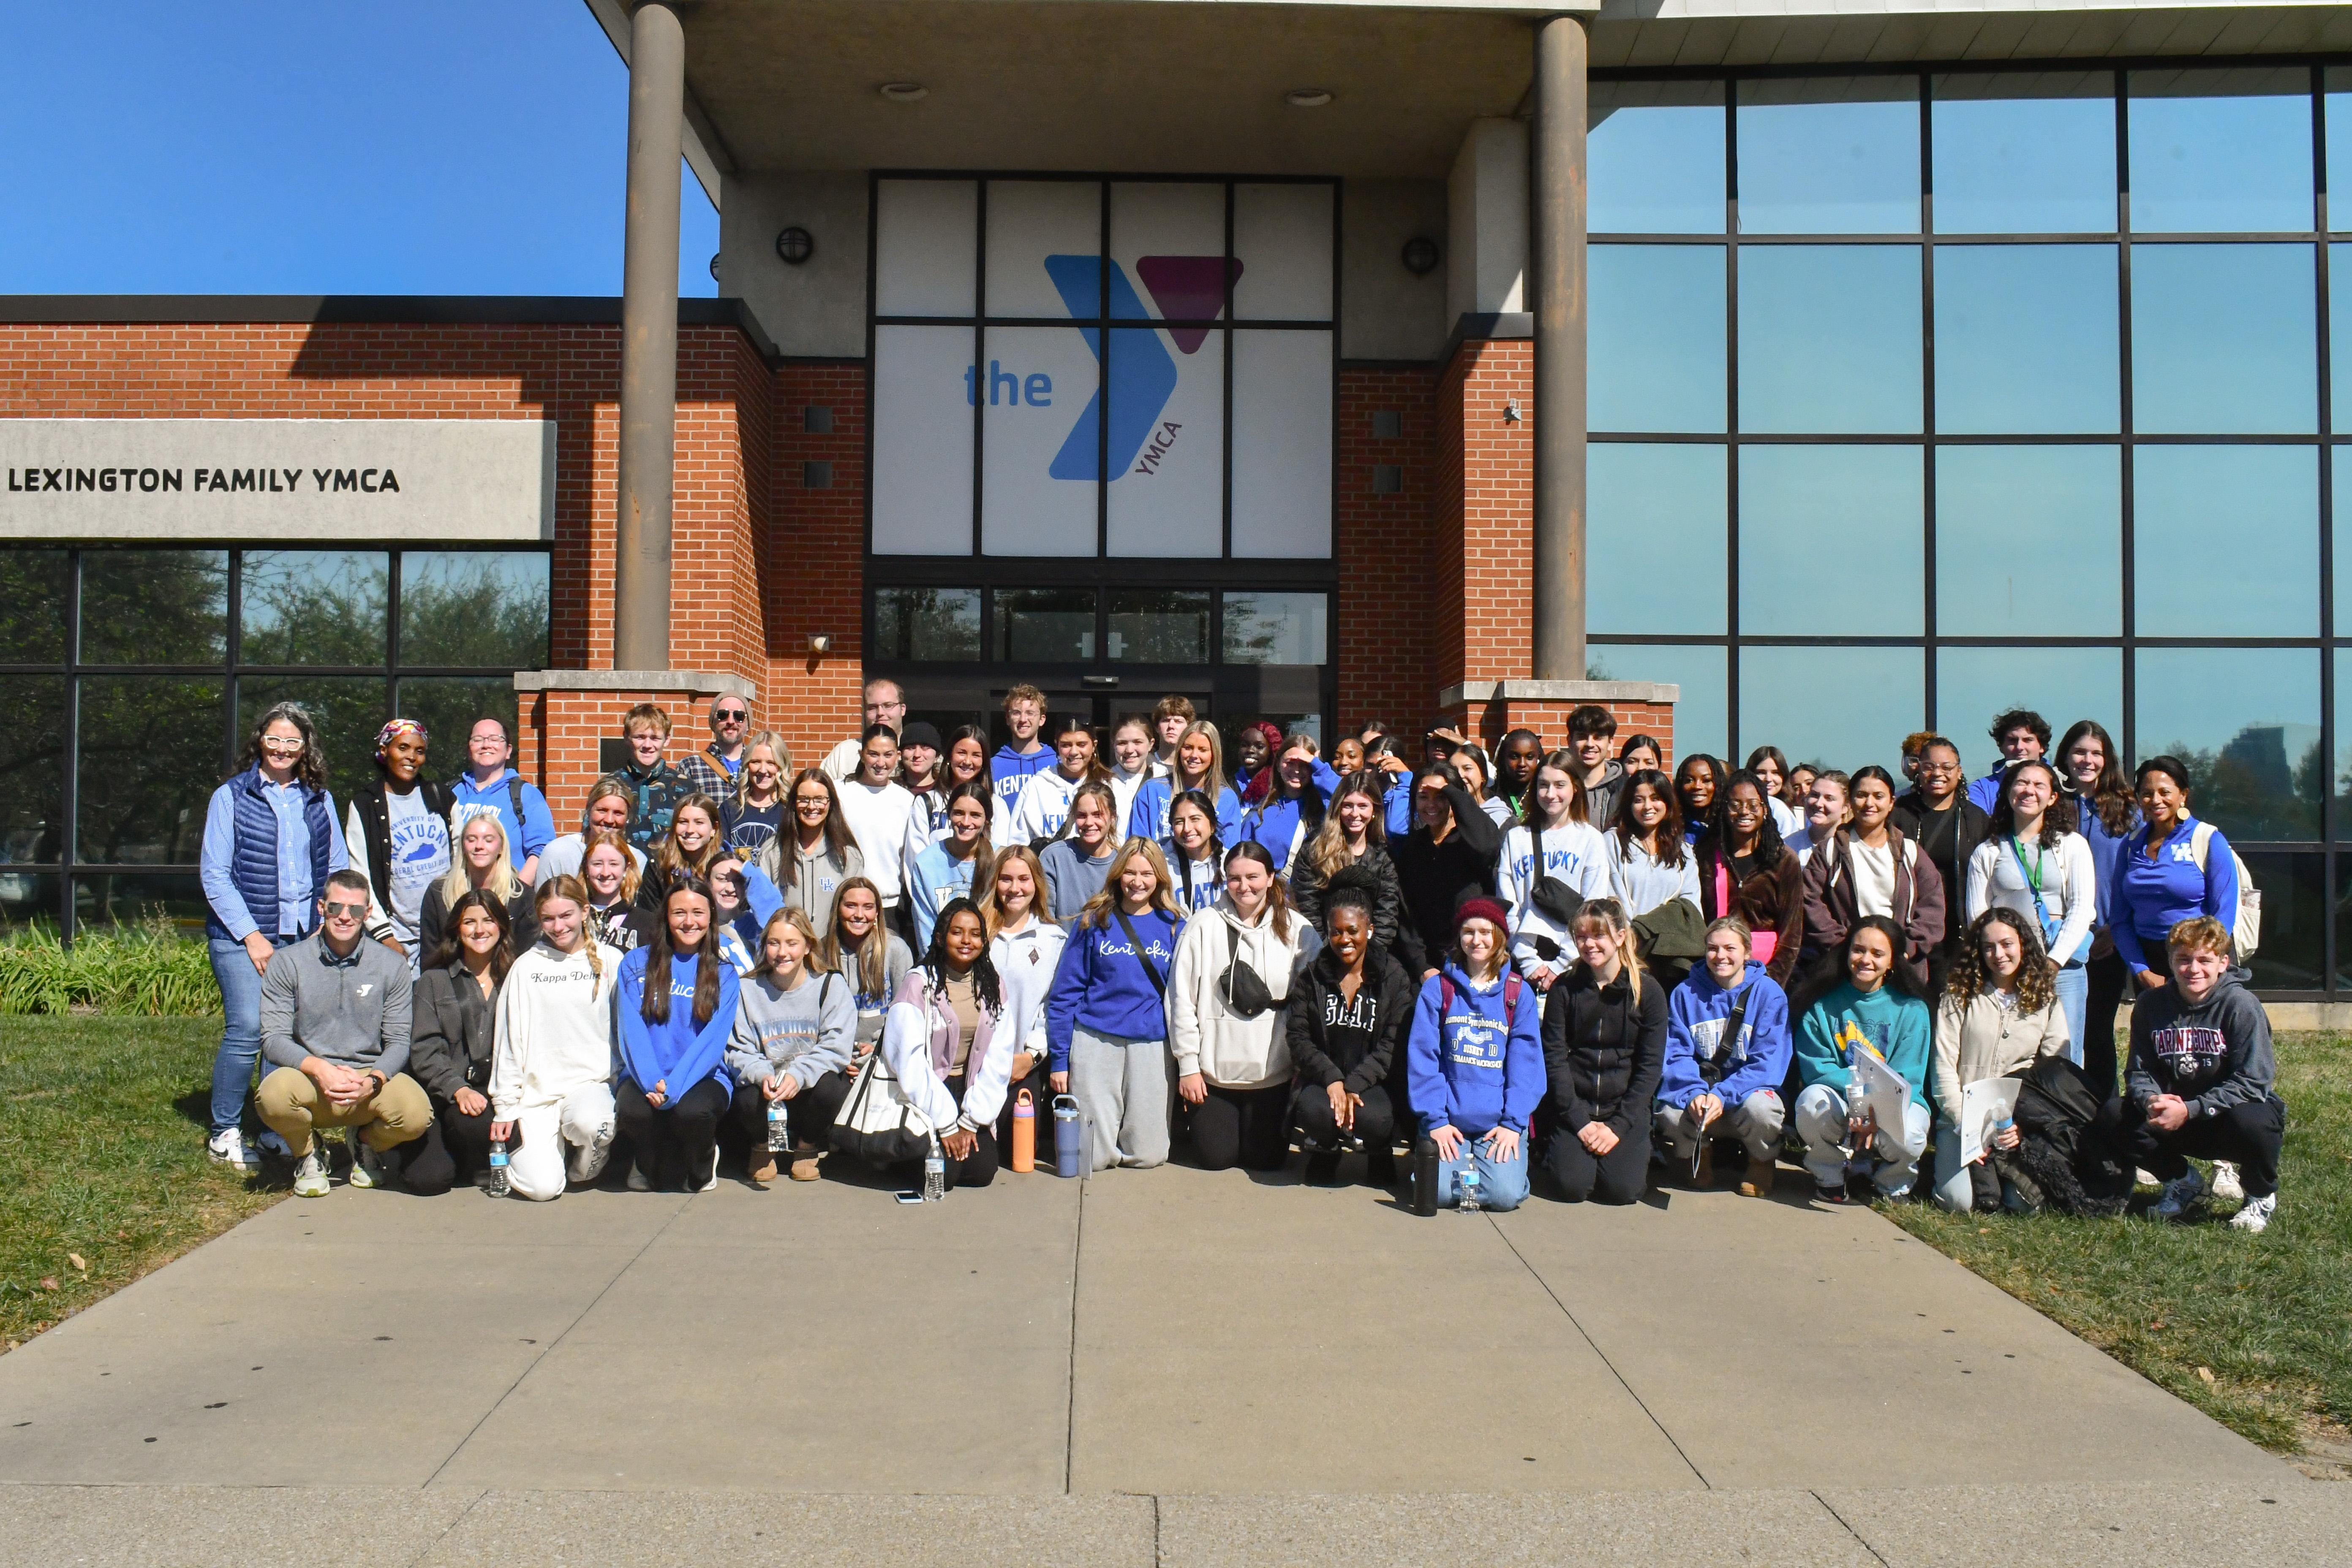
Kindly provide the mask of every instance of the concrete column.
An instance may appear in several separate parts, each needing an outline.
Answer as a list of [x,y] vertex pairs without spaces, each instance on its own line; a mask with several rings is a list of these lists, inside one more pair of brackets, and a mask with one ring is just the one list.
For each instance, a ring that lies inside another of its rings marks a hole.
[[1582,680],[1586,675],[1587,153],[1589,39],[1583,17],[1559,16],[1541,24],[1537,33],[1534,127],[1530,148],[1530,239],[1534,326],[1534,533],[1533,677],[1538,680]]
[[682,26],[669,5],[641,5],[632,18],[620,409],[614,668],[654,671],[669,666],[669,617],[677,348],[677,287],[685,52]]

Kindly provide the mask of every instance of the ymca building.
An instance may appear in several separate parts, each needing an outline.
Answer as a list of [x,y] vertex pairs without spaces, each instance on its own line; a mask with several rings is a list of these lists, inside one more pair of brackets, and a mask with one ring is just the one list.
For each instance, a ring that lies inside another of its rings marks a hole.
[[[631,72],[626,284],[622,299],[17,297],[0,302],[0,919],[80,922],[193,907],[204,803],[254,712],[297,696],[320,714],[333,780],[357,779],[387,714],[422,716],[444,771],[479,713],[516,722],[522,769],[572,812],[630,703],[661,701],[696,746],[712,698],[736,693],[805,761],[855,729],[864,679],[898,679],[917,717],[985,724],[1020,682],[1102,722],[1179,692],[1216,722],[1540,730],[1591,700],[1685,752],[1893,764],[1906,731],[1942,729],[1985,771],[1987,720],[2010,705],[2105,723],[2129,757],[2180,752],[2264,890],[2263,991],[2317,1001],[2352,990],[2347,721],[2336,522],[2337,302],[2329,191],[2352,188],[2352,5],[2038,0],[1610,0],[1601,7],[1167,0],[588,0]],[[717,300],[677,297],[679,184],[695,177],[721,212]]]

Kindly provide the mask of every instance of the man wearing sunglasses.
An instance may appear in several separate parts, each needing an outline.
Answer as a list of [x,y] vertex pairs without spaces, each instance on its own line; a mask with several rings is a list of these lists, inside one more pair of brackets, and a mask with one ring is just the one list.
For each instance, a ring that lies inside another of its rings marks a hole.
[[362,938],[370,900],[368,881],[355,871],[343,868],[328,876],[320,906],[322,922],[314,936],[280,950],[262,977],[260,1014],[263,1055],[271,1067],[257,1095],[260,1117],[287,1142],[299,1163],[293,1186],[297,1196],[320,1197],[329,1191],[329,1163],[311,1134],[319,1127],[356,1130],[350,1184],[366,1189],[395,1180],[403,1162],[397,1151],[421,1137],[438,1136],[431,1105],[420,1085],[405,1072],[411,1044],[412,992],[407,963],[388,948]]
[[677,765],[696,791],[709,795],[723,807],[737,789],[743,751],[751,720],[747,700],[740,697],[721,693],[712,703],[708,719],[713,738],[702,752],[688,756]]

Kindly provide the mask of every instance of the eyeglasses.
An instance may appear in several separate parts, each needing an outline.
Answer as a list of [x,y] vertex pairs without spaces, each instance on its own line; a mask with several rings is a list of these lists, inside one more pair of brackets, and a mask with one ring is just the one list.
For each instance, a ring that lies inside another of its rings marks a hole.
[[326,901],[323,906],[327,918],[347,918],[356,920],[363,917],[366,907],[365,902]]
[[306,742],[299,739],[289,740],[275,737],[264,736],[258,744],[262,750],[274,753],[299,754],[306,749]]

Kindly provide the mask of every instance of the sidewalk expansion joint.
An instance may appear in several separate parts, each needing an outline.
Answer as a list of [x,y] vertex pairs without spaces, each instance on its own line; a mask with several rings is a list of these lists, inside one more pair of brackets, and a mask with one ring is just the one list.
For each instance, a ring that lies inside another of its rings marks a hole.
[[1891,1568],[1889,1562],[1870,1542],[1860,1534],[1817,1489],[1809,1489],[1808,1494],[1865,1551],[1878,1563]]

